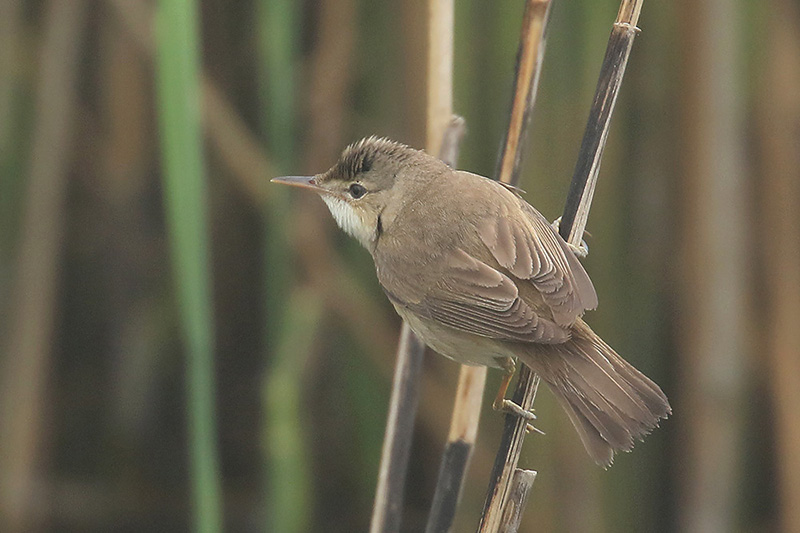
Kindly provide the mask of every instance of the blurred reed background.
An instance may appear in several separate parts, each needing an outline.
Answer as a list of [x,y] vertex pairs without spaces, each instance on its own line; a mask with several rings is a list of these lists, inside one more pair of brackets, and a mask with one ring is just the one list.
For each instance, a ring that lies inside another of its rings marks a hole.
[[[369,134],[385,135],[418,147],[424,144],[426,3],[352,0],[141,1],[123,0],[0,0],[0,531],[208,531],[345,532],[365,530],[369,521],[399,322],[377,284],[368,254],[337,230],[320,200],[268,185],[275,175],[319,172],[329,167],[346,144]],[[800,531],[800,107],[800,5],[796,0],[647,2],[617,108],[589,225],[591,253],[586,262],[602,303],[587,319],[617,350],[664,387],[675,415],[606,472],[591,463],[566,419],[545,393],[536,404],[544,437],[530,437],[521,464],[539,471],[523,522],[523,531]],[[522,185],[532,202],[551,220],[561,211],[617,3],[613,0],[555,0],[538,104]],[[460,167],[490,176],[505,126],[523,2],[456,1],[455,110],[468,121]],[[423,528],[448,427],[457,366],[432,355],[426,365],[404,520],[405,532]],[[471,531],[477,523],[502,422],[488,402],[455,531]]]

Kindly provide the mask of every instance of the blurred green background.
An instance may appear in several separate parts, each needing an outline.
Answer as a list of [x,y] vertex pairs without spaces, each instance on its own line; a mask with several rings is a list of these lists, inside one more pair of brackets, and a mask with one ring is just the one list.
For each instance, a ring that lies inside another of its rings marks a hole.
[[[373,133],[424,147],[427,4],[423,1],[161,0],[0,0],[0,531],[365,531],[369,523],[399,322],[378,286],[369,255],[336,229],[321,200],[269,185],[269,177],[325,171],[346,144]],[[592,464],[564,415],[543,392],[535,406],[546,437],[530,436],[520,464],[539,471],[520,531],[800,531],[800,97],[800,4],[795,0],[647,0],[610,133],[588,229],[591,253],[585,262],[599,293],[600,307],[586,319],[620,353],[660,384],[672,401],[674,416],[606,472]],[[522,182],[527,198],[551,220],[560,215],[617,4],[611,0],[556,0]],[[491,176],[506,123],[523,2],[456,1],[454,108],[468,122],[459,167]],[[429,353],[409,475],[403,531],[423,529],[449,422],[458,365]],[[472,531],[477,524],[502,423],[487,401],[455,531]],[[492,371],[487,388],[493,391],[500,377]]]

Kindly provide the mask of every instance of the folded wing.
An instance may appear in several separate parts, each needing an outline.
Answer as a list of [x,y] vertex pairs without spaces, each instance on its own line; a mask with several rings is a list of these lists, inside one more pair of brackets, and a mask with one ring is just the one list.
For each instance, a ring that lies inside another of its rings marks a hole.
[[520,280],[529,280],[541,294],[545,302],[551,309],[555,322],[562,326],[569,326],[588,309],[594,309],[597,305],[597,295],[587,274],[578,260],[563,240],[552,228],[543,216],[519,198],[520,208],[526,216],[511,216],[507,207],[494,216],[487,216],[479,231],[481,239],[501,267]]

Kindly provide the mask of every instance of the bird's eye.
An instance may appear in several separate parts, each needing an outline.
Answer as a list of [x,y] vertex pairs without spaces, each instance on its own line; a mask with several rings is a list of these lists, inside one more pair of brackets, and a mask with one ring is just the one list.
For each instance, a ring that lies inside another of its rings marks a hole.
[[367,191],[365,187],[358,183],[354,183],[350,185],[348,190],[352,198],[357,199],[361,198],[365,195]]

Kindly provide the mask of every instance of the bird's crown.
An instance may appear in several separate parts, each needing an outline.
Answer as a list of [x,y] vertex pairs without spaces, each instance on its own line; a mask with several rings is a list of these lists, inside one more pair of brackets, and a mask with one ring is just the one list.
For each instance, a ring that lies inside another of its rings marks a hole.
[[371,136],[349,145],[343,152],[338,161],[332,170],[332,174],[340,179],[349,180],[353,179],[358,175],[370,171],[377,160],[388,162],[403,163],[414,157],[417,151],[404,144],[383,137]]

